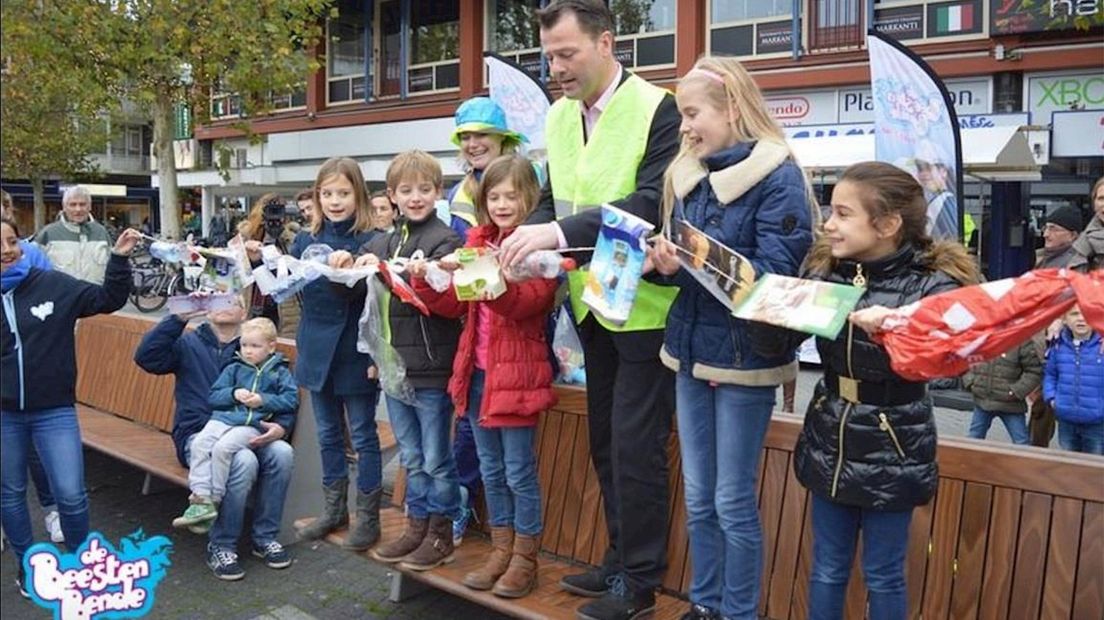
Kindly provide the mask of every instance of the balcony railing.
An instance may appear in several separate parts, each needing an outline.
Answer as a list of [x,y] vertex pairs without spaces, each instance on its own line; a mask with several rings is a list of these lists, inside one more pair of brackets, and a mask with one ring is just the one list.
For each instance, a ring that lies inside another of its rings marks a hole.
[[150,157],[146,155],[129,155],[110,153],[100,153],[92,155],[92,162],[100,168],[103,172],[111,174],[151,174],[151,169]]

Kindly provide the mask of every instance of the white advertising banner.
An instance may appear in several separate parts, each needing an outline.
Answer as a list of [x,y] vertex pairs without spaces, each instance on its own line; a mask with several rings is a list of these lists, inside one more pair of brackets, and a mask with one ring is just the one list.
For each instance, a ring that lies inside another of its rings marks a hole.
[[1104,109],[1081,111],[1057,111],[1052,113],[1052,128],[1051,153],[1053,157],[1104,157]]

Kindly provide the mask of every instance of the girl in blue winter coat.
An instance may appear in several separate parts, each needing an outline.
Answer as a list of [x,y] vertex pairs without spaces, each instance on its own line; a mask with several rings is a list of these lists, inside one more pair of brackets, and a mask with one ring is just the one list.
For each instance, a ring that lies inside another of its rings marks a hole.
[[[309,390],[316,423],[322,463],[324,506],[322,514],[299,532],[300,537],[309,540],[320,538],[349,522],[347,501],[348,471],[344,443],[344,419],[348,419],[352,445],[357,454],[357,476],[356,521],[344,543],[347,548],[364,551],[379,539],[379,511],[382,489],[382,464],[375,418],[379,389],[375,368],[370,356],[357,352],[358,322],[366,298],[366,288],[362,283],[353,289],[320,277],[302,289],[302,314],[297,334],[297,361],[294,374],[299,386]],[[297,258],[312,244],[326,244],[335,251],[330,258],[354,252],[374,236],[368,195],[359,165],[351,158],[330,158],[319,169],[314,188],[314,201],[319,213],[312,221],[310,235],[300,235],[289,252]]]
[[34,539],[26,500],[28,460],[32,446],[38,453],[57,503],[65,544],[73,551],[83,543],[89,531],[89,506],[84,481],[82,441],[75,406],[76,373],[75,326],[79,318],[116,311],[124,305],[130,290],[129,254],[142,235],[129,228],[120,235],[109,258],[102,286],[78,280],[58,270],[44,271],[23,261],[16,224],[4,218],[0,224],[0,280],[2,284],[4,321],[0,330],[0,431],[0,520],[19,563],[18,586],[25,597],[23,558]]
[[[757,618],[762,554],[762,538],[756,493],[759,458],[779,384],[796,377],[797,366],[792,349],[765,357],[752,346],[755,336],[748,322],[733,318],[730,310],[681,268],[672,243],[659,239],[651,255],[658,272],[674,276],[681,289],[667,317],[665,341],[659,356],[676,374],[677,415],[692,567],[690,619]],[[778,125],[770,116],[758,87],[739,63],[729,58],[701,58],[678,85],[676,99],[682,118],[682,148],[667,172],[664,208],[670,226],[682,219],[749,259],[757,277],[767,273],[795,276],[812,242],[813,205],[801,170],[793,159]]]
[[1052,407],[1058,420],[1058,439],[1063,449],[1100,455],[1104,453],[1104,339],[1100,333],[1094,332],[1085,320],[1079,308],[1075,306],[1064,318],[1065,325],[1060,334],[1048,350],[1043,383],[1043,397]]

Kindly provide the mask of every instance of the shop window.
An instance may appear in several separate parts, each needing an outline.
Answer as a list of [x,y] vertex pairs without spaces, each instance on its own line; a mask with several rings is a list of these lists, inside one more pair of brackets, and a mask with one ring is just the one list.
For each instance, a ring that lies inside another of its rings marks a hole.
[[327,28],[327,102],[331,104],[366,100],[367,31],[367,21],[362,2],[346,2],[339,3],[337,17],[328,21]]
[[540,77],[542,61],[539,36],[539,24],[535,12],[545,4],[546,0],[485,0],[485,26],[486,48],[512,60],[535,77]]
[[409,38],[407,42],[405,63],[403,57],[403,2],[399,0],[386,0],[377,3],[382,73],[379,86],[381,97],[401,94],[402,71],[407,72],[407,93],[415,94],[455,89],[459,87],[459,4],[453,1],[437,0],[410,0],[408,22]]
[[675,50],[676,4],[675,0],[610,0],[608,4],[615,18],[616,40],[616,55],[621,64],[628,68],[647,68],[673,65],[675,61]]
[[746,56],[791,52],[794,34],[800,38],[800,31],[794,33],[792,21],[793,0],[711,0],[709,14],[709,50],[713,55]]
[[[235,93],[217,91],[211,98],[210,115],[212,119],[238,118],[248,114],[240,96]],[[266,100],[264,104],[269,112],[277,112],[304,108],[306,104],[306,92],[305,85],[291,93],[279,94],[270,92],[266,96]]]
[[859,48],[864,44],[864,8],[865,0],[814,0],[810,5],[810,20],[813,25],[809,32],[809,46],[811,51],[830,51]]

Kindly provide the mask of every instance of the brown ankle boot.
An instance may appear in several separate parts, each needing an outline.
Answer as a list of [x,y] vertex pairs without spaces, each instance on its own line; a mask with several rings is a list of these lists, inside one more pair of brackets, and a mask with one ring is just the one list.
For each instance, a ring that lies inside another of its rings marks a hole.
[[454,548],[452,534],[452,521],[449,517],[438,514],[430,514],[429,526],[425,536],[418,547],[401,560],[401,567],[409,570],[422,571],[430,570],[442,564],[452,562]]
[[514,539],[512,556],[506,571],[495,583],[492,591],[495,595],[506,598],[519,598],[527,595],[534,589],[537,583],[538,565],[538,556],[540,548],[540,535],[532,536],[517,534]]
[[466,574],[462,581],[463,585],[475,590],[485,591],[492,589],[496,582],[506,571],[511,559],[514,536],[513,528],[509,527],[491,527],[491,534],[492,550],[482,568]]
[[398,562],[420,545],[426,534],[428,527],[428,520],[411,517],[407,517],[406,527],[400,538],[377,546],[370,553],[373,558],[379,561],[389,563]]

